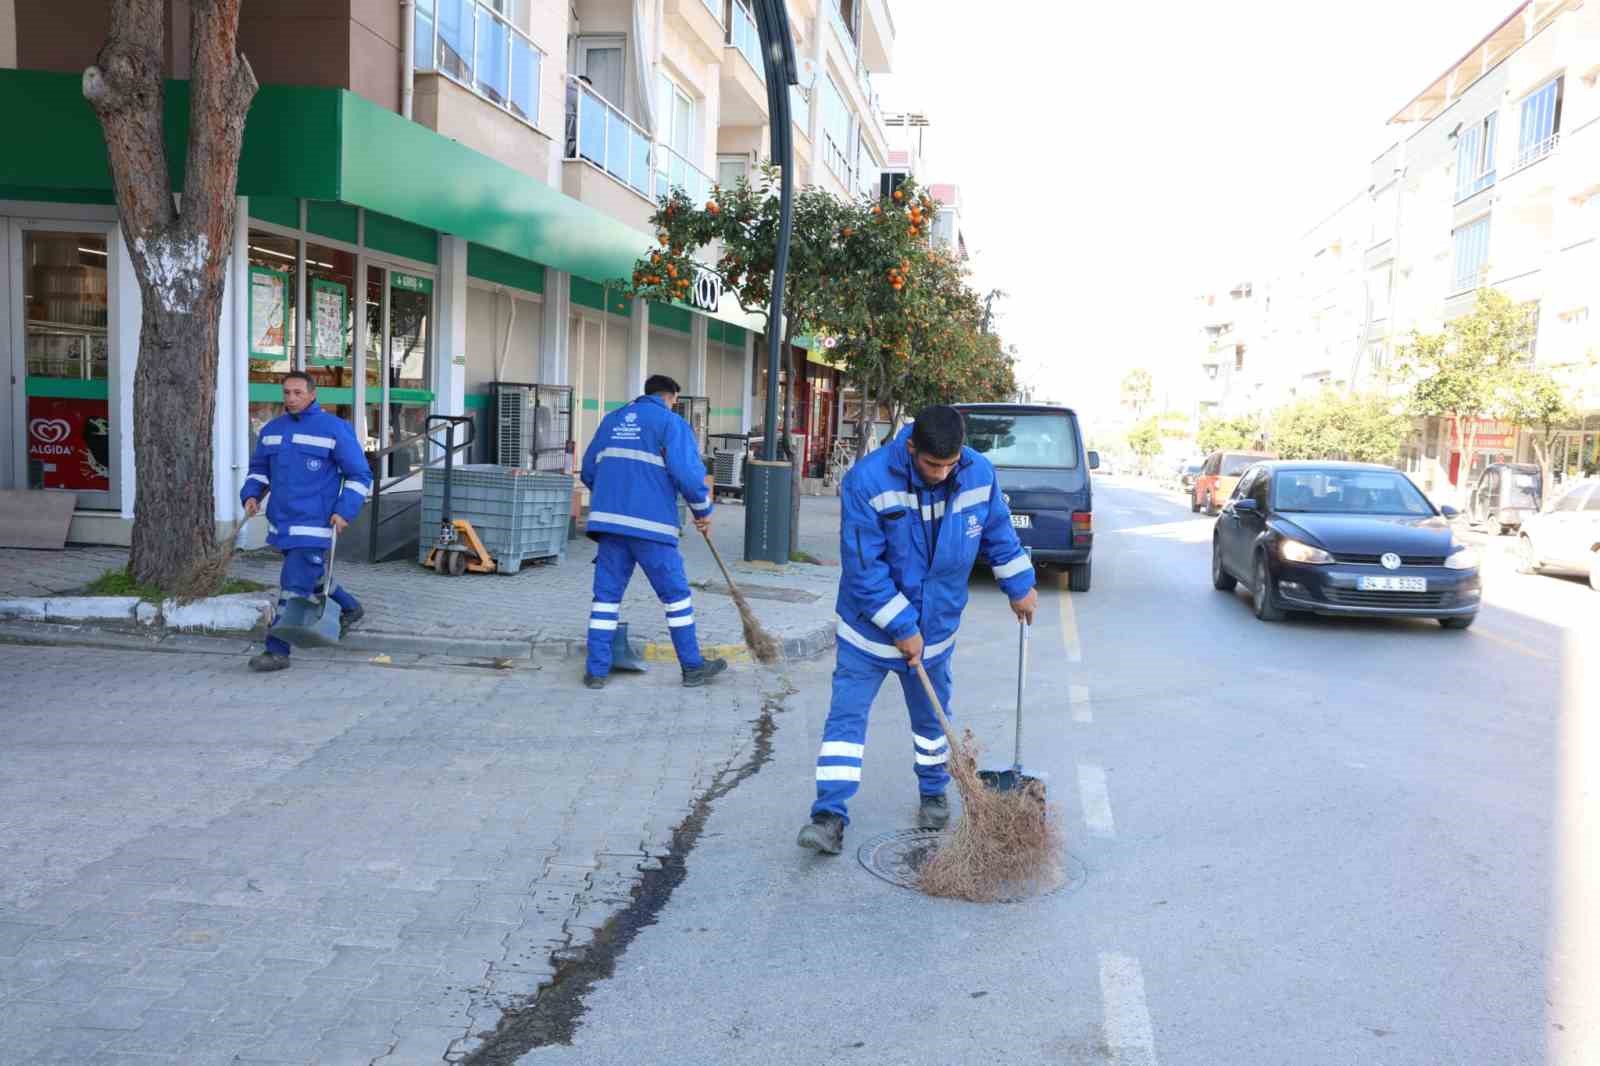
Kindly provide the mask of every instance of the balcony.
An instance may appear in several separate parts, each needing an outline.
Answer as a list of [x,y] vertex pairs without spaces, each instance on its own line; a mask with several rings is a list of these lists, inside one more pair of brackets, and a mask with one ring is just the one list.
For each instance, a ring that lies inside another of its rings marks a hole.
[[654,207],[655,170],[652,140],[646,131],[588,85],[571,75],[567,77],[563,177],[564,192],[644,230]]
[[709,63],[721,60],[724,38],[722,3],[718,0],[665,0],[664,12],[667,18],[705,58]]
[[754,16],[742,0],[730,0],[727,33],[721,69],[721,124],[725,126],[757,127],[767,124],[768,108],[763,59],[758,30]]
[[710,176],[666,144],[657,143],[655,147],[656,177],[654,193],[657,200],[668,195],[672,189],[681,189],[695,204],[703,204],[709,200],[714,181]]
[[539,122],[540,80],[546,54],[523,32],[480,0],[416,0],[414,62],[416,70],[439,74],[536,129]]
[[1560,132],[1554,132],[1546,137],[1522,147],[1518,154],[1514,169],[1519,170],[1532,165],[1553,154],[1559,146],[1560,138]]

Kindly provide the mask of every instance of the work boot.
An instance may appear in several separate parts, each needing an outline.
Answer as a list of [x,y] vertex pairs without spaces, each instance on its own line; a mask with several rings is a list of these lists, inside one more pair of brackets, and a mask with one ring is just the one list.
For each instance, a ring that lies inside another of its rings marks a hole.
[[936,795],[923,795],[920,800],[919,817],[919,827],[925,829],[942,829],[949,823],[950,811],[947,796],[943,793]]
[[701,667],[683,670],[683,687],[699,687],[707,684],[715,677],[726,670],[728,665],[725,660],[717,658],[705,659]]
[[251,670],[257,672],[274,672],[288,669],[291,665],[289,656],[276,654],[269,652],[263,652],[250,659],[248,665]]
[[340,635],[341,639],[357,624],[364,618],[365,612],[363,607],[359,605],[353,611],[343,612],[340,618]]
[[800,847],[811,849],[823,854],[836,855],[842,851],[842,842],[845,826],[844,819],[836,813],[824,812],[813,815],[810,823],[802,828],[797,842]]
[[607,677],[594,675],[586,671],[583,680],[585,687],[591,690],[602,690],[606,685],[607,681]]

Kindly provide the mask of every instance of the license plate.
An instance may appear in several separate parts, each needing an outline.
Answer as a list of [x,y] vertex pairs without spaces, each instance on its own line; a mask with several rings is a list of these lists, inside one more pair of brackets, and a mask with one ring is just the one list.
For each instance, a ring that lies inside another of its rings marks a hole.
[[1031,528],[1031,516],[1024,514],[1011,514],[1011,523],[1014,528],[1024,529]]
[[1372,576],[1359,578],[1359,591],[1427,592],[1427,582],[1425,578],[1411,577]]

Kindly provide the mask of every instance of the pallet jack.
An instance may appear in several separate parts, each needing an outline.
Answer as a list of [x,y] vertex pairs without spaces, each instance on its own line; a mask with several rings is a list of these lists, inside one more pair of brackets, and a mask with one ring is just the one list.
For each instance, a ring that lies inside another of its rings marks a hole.
[[497,565],[469,520],[452,516],[453,459],[455,451],[454,431],[457,424],[466,424],[471,432],[471,419],[467,416],[434,415],[428,418],[427,427],[438,421],[446,425],[444,476],[440,527],[434,543],[422,564],[440,575],[456,577],[468,572],[479,573],[494,573]]

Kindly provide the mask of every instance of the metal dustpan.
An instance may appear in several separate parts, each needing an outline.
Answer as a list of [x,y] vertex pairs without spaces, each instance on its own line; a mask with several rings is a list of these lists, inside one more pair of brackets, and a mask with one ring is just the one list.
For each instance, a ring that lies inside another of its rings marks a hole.
[[978,776],[987,789],[1003,792],[1024,790],[1037,785],[1037,792],[1042,800],[1046,784],[1047,774],[1025,772],[1021,762],[1022,740],[1022,720],[1025,680],[1027,668],[1029,629],[1027,624],[1019,621],[1019,648],[1014,760],[1009,767],[978,770]]
[[281,604],[277,616],[269,630],[271,635],[295,647],[310,648],[333,646],[339,642],[342,610],[332,599],[334,560],[337,537],[336,531],[328,555],[328,565],[322,582],[323,596],[317,597],[288,596]]
[[613,636],[612,649],[613,658],[612,669],[618,671],[646,673],[647,667],[645,661],[633,648],[628,638],[628,623],[619,622]]

